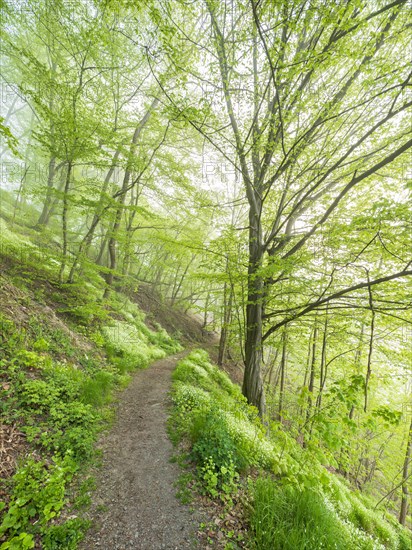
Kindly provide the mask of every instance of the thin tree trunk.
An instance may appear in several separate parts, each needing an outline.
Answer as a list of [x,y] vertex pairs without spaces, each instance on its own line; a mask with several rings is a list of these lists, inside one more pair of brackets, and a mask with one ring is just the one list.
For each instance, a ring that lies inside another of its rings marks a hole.
[[132,174],[132,168],[133,158],[135,154],[138,141],[142,131],[149,119],[153,110],[157,105],[159,100],[155,99],[136,128],[131,143],[121,191],[118,200],[118,204],[112,229],[110,233],[108,244],[109,262],[109,271],[106,276],[106,281],[107,285],[104,293],[104,297],[107,297],[113,282],[114,274],[117,267],[117,257],[116,244],[124,207],[125,201],[130,179]]
[[279,402],[277,416],[277,421],[281,423],[283,416],[283,405],[284,401],[285,381],[286,368],[287,356],[287,332],[286,327],[283,332],[282,345],[282,355],[280,365],[280,383],[279,398]]
[[207,292],[206,297],[203,315],[203,323],[202,328],[205,329],[208,323],[208,312],[210,297],[210,292]]
[[374,338],[375,320],[375,312],[373,304],[372,293],[371,289],[372,288],[368,287],[369,293],[369,302],[371,310],[371,324],[370,329],[369,350],[368,355],[367,370],[365,378],[364,399],[364,412],[367,412],[368,402],[368,396],[369,382],[372,372],[372,359]]
[[195,258],[195,255],[193,254],[190,260],[186,266],[184,270],[182,275],[177,283],[177,285],[175,285],[171,301],[171,305],[173,306],[174,305],[180,291],[189,269]]
[[[360,367],[362,354],[362,350],[364,331],[364,323],[362,322],[360,335],[359,342],[359,346],[357,350],[356,349],[354,364],[355,362],[355,369],[357,376],[360,372]],[[353,419],[354,414],[355,410],[355,406],[356,405],[352,404],[349,414],[349,419]]]
[[52,196],[54,184],[54,177],[56,173],[56,156],[51,156],[48,167],[48,171],[47,188],[42,210],[42,211],[37,222],[37,226],[44,226],[48,224],[49,218],[49,212],[51,207],[52,201]]
[[122,275],[127,276],[130,272],[132,252],[132,242],[133,236],[138,227],[133,228],[134,219],[135,219],[141,193],[139,182],[137,182],[136,189],[136,194],[134,197],[134,188],[132,188],[131,193],[131,197],[130,204],[133,208],[130,213],[128,221],[126,227],[126,241],[124,258],[123,262]]
[[307,406],[306,417],[306,421],[308,421],[311,413],[315,379],[315,371],[316,355],[317,339],[317,335],[318,329],[316,319],[313,333],[312,348],[311,360],[309,378],[309,383],[308,388],[309,392]]
[[11,222],[11,227],[15,226],[14,225],[18,207],[19,207],[19,203],[21,198],[27,173],[29,169],[29,165],[25,165],[24,172],[21,178],[21,179],[18,191],[14,205],[13,214]]
[[100,194],[99,202],[95,212],[89,229],[80,244],[72,265],[68,279],[69,284],[73,282],[76,268],[81,256],[87,256],[90,247],[94,236],[95,231],[102,217],[104,211],[103,204],[105,195],[117,164],[120,153],[120,146],[114,154],[112,161],[111,166],[106,175]]
[[[225,360],[228,336],[229,332],[229,328],[232,316],[233,291],[232,286],[225,283],[224,300],[224,307],[222,323],[220,334],[218,356],[218,365],[222,366]],[[227,286],[229,286],[231,290],[227,291]],[[227,294],[230,296],[227,299]]]
[[[23,202],[22,198],[23,194],[24,186],[29,168],[26,160],[24,166],[24,171],[21,179],[17,195],[14,205],[13,216],[11,224],[13,227],[15,220],[16,214],[19,207]],[[31,145],[32,135],[32,131],[31,131],[33,123],[34,115],[32,114],[30,122],[30,133],[27,145],[25,151],[25,159],[27,159],[29,154],[29,150]],[[17,98],[17,95],[12,103],[14,104]],[[4,122],[6,123],[6,119]]]
[[328,306],[326,309],[324,326],[322,342],[321,359],[320,367],[319,384],[319,391],[316,402],[316,406],[319,411],[321,409],[322,401],[322,396],[326,381],[326,356],[327,340],[328,318]]
[[67,171],[64,190],[63,200],[62,223],[63,241],[62,256],[62,260],[60,268],[59,277],[60,282],[63,282],[63,278],[64,272],[66,265],[67,260],[68,242],[67,236],[68,220],[67,216],[68,212],[68,194],[70,186],[70,182],[72,169],[72,161],[68,160]]
[[108,229],[104,232],[102,232],[101,239],[101,241],[99,251],[95,261],[96,264],[102,266],[104,265],[103,258],[106,247],[107,249],[107,245],[109,238],[109,229]]
[[411,418],[409,432],[406,449],[404,462],[403,466],[402,487],[402,495],[400,511],[399,519],[399,523],[405,527],[409,504],[409,499],[408,480],[410,476],[409,471],[410,464],[412,457],[412,416]]
[[311,361],[312,353],[313,331],[313,329],[312,328],[311,331],[309,335],[308,347],[307,358],[304,377],[303,383],[303,387],[306,387],[309,374],[310,370]]

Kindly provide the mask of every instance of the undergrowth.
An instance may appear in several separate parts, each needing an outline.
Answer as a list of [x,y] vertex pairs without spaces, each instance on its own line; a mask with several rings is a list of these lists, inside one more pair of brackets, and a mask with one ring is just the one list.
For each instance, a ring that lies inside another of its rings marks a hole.
[[[114,390],[126,386],[132,370],[146,367],[154,360],[182,349],[164,330],[152,331],[145,325],[143,313],[126,297],[114,291],[106,302],[96,299],[98,288],[82,290],[53,282],[56,268],[51,261],[42,276],[27,259],[26,254],[15,257],[22,244],[12,231],[4,232],[7,245],[0,250],[0,261],[12,264],[1,276],[2,293],[7,292],[8,306],[0,311],[0,427],[14,426],[24,442],[17,451],[18,455],[13,475],[0,477],[0,550],[22,550],[38,547],[48,550],[74,550],[89,524],[69,511],[88,502],[85,495],[77,494],[74,488],[82,486],[81,480],[89,465],[96,461],[95,441],[99,432],[110,426],[112,418],[111,402]],[[24,243],[35,264],[37,249],[28,238]]]
[[194,465],[201,492],[229,506],[240,488],[248,494],[245,502],[251,502],[250,510],[245,510],[245,517],[249,527],[249,547],[258,550],[296,550],[341,549],[376,550],[383,549],[406,550],[411,547],[411,534],[400,527],[394,518],[382,511],[375,511],[363,496],[352,491],[344,481],[324,468],[310,449],[303,449],[277,424],[263,426],[254,407],[248,405],[238,386],[234,385],[224,373],[210,363],[206,351],[196,350],[179,362],[173,374],[173,407],[169,421],[169,432],[174,443],[184,442],[189,449],[188,456]]

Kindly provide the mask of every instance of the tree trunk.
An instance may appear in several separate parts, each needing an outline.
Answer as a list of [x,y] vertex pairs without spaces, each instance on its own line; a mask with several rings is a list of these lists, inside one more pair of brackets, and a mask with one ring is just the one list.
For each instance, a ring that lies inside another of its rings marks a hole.
[[321,358],[319,380],[319,391],[316,402],[316,406],[319,411],[321,409],[322,401],[322,396],[326,381],[327,372],[326,359],[327,336],[328,322],[328,306],[326,309],[323,335],[322,344]]
[[400,513],[399,517],[399,521],[401,525],[405,526],[408,511],[409,503],[408,478],[410,477],[409,468],[412,456],[412,417],[411,419],[410,426],[404,462],[403,466],[402,489],[402,495]]
[[[218,356],[218,360],[217,365],[222,366],[225,360],[227,343],[229,331],[229,326],[231,321],[232,315],[233,290],[230,284],[230,291],[228,293],[227,290],[227,283],[225,283],[224,298],[224,303],[223,305],[224,309],[223,314],[222,325],[220,334]],[[228,299],[227,297],[227,292],[229,295]]]
[[280,422],[282,421],[283,411],[284,394],[285,386],[286,360],[287,362],[287,332],[285,327],[282,340],[283,340],[282,347],[282,355],[280,365],[280,380],[279,401],[277,417],[277,421]]
[[113,157],[110,169],[108,171],[105,177],[102,188],[100,192],[99,203],[94,214],[90,227],[80,244],[76,255],[72,265],[68,279],[69,284],[73,282],[76,268],[81,256],[87,256],[90,247],[92,242],[95,231],[102,217],[104,210],[103,205],[104,201],[104,197],[106,193],[111,179],[115,170],[120,153],[120,146],[116,151]]
[[103,229],[100,239],[101,237],[101,242],[100,244],[99,251],[95,260],[95,264],[102,266],[106,264],[103,260],[104,255],[107,245],[109,238],[109,230],[104,231]]
[[265,399],[263,383],[261,373],[262,351],[263,309],[263,298],[264,282],[260,272],[263,257],[262,232],[260,218],[261,204],[256,196],[257,208],[250,206],[249,217],[249,257],[248,280],[248,300],[246,310],[245,364],[245,369],[242,390],[249,403],[257,407],[261,418],[265,412]]
[[51,208],[52,202],[52,196],[54,185],[54,177],[56,173],[56,157],[52,156],[50,159],[48,167],[48,171],[47,188],[42,210],[42,211],[37,222],[37,226],[43,226],[47,225],[50,217],[49,213]]
[[121,192],[118,198],[118,205],[116,209],[115,217],[111,232],[110,233],[108,245],[109,261],[109,271],[106,276],[106,282],[107,284],[104,295],[105,299],[108,295],[113,282],[114,274],[117,267],[117,258],[116,243],[123,213],[126,196],[129,186],[130,179],[132,174],[132,168],[133,158],[135,154],[138,141],[142,131],[149,119],[153,110],[157,105],[159,100],[155,99],[136,128],[131,142],[125,171],[122,186]]
[[64,189],[63,202],[62,221],[63,241],[62,260],[60,268],[59,277],[59,281],[63,283],[63,277],[67,259],[68,243],[67,235],[68,221],[67,217],[68,211],[68,194],[70,186],[70,182],[72,169],[72,161],[70,160],[67,166],[67,171]]
[[317,334],[318,328],[315,319],[315,324],[313,334],[312,347],[311,364],[310,364],[309,383],[308,388],[309,392],[306,415],[306,421],[308,421],[311,413],[312,405],[312,401],[314,389],[315,375],[316,352],[317,340]]
[[11,222],[11,227],[13,227],[15,222],[17,211],[20,205],[20,203],[22,196],[24,185],[26,178],[27,173],[29,169],[29,165],[25,164],[24,169],[24,170],[20,183],[13,209],[13,214]]
[[[354,359],[356,370],[356,371],[357,376],[360,372],[361,359],[362,355],[362,350],[364,331],[364,323],[362,322],[360,335],[359,342],[359,346],[355,354],[355,361]],[[349,419],[353,419],[354,414],[355,410],[355,405],[353,404],[352,403],[351,408],[349,414]]]
[[365,378],[364,399],[364,412],[367,412],[368,402],[368,396],[369,382],[372,372],[372,359],[374,338],[375,320],[375,312],[372,299],[372,292],[369,286],[369,300],[371,311],[371,325],[370,329],[369,350],[368,355],[367,370]]

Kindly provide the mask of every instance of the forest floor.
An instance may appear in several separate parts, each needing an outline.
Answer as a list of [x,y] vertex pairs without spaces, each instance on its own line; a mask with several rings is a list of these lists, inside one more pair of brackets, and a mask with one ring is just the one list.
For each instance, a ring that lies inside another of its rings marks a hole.
[[166,428],[168,401],[172,369],[184,353],[160,360],[147,369],[137,372],[127,389],[122,392],[116,406],[116,421],[110,432],[102,437],[98,446],[102,451],[103,466],[95,473],[97,488],[93,495],[93,502],[87,514],[93,523],[80,547],[84,550],[98,548],[114,550],[138,549],[143,550],[177,549],[183,550],[201,547],[197,541],[197,530],[202,517],[202,512],[195,512],[178,501],[174,485],[181,472],[177,464],[170,461],[173,454],[173,447],[168,437]]

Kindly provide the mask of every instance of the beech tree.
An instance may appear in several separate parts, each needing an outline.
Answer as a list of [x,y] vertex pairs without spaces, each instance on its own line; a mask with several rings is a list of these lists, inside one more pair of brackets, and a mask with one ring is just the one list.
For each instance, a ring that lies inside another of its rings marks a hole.
[[[406,91],[410,88],[412,75],[409,64],[400,55],[408,40],[410,16],[406,0],[361,5],[350,2],[324,3],[255,1],[221,2],[205,0],[202,7],[180,3],[183,12],[176,16],[171,3],[159,2],[167,25],[172,25],[182,44],[195,51],[198,59],[188,70],[200,90],[206,80],[215,91],[212,101],[203,96],[201,110],[187,95],[184,104],[172,90],[163,89],[167,96],[184,117],[235,166],[241,175],[248,204],[248,244],[249,248],[247,320],[243,393],[264,415],[265,401],[261,370],[263,342],[278,329],[296,318],[296,313],[273,323],[273,314],[266,309],[271,292],[296,266],[310,240],[337,211],[342,212],[354,195],[381,178],[382,169],[401,170],[411,143],[407,114],[412,102]],[[364,279],[359,289],[412,274],[406,259],[398,273],[369,281]],[[217,114],[222,107],[226,109],[226,123],[204,123],[205,110]],[[302,309],[299,316],[335,298],[327,293]],[[207,77],[201,67],[207,67]]]

